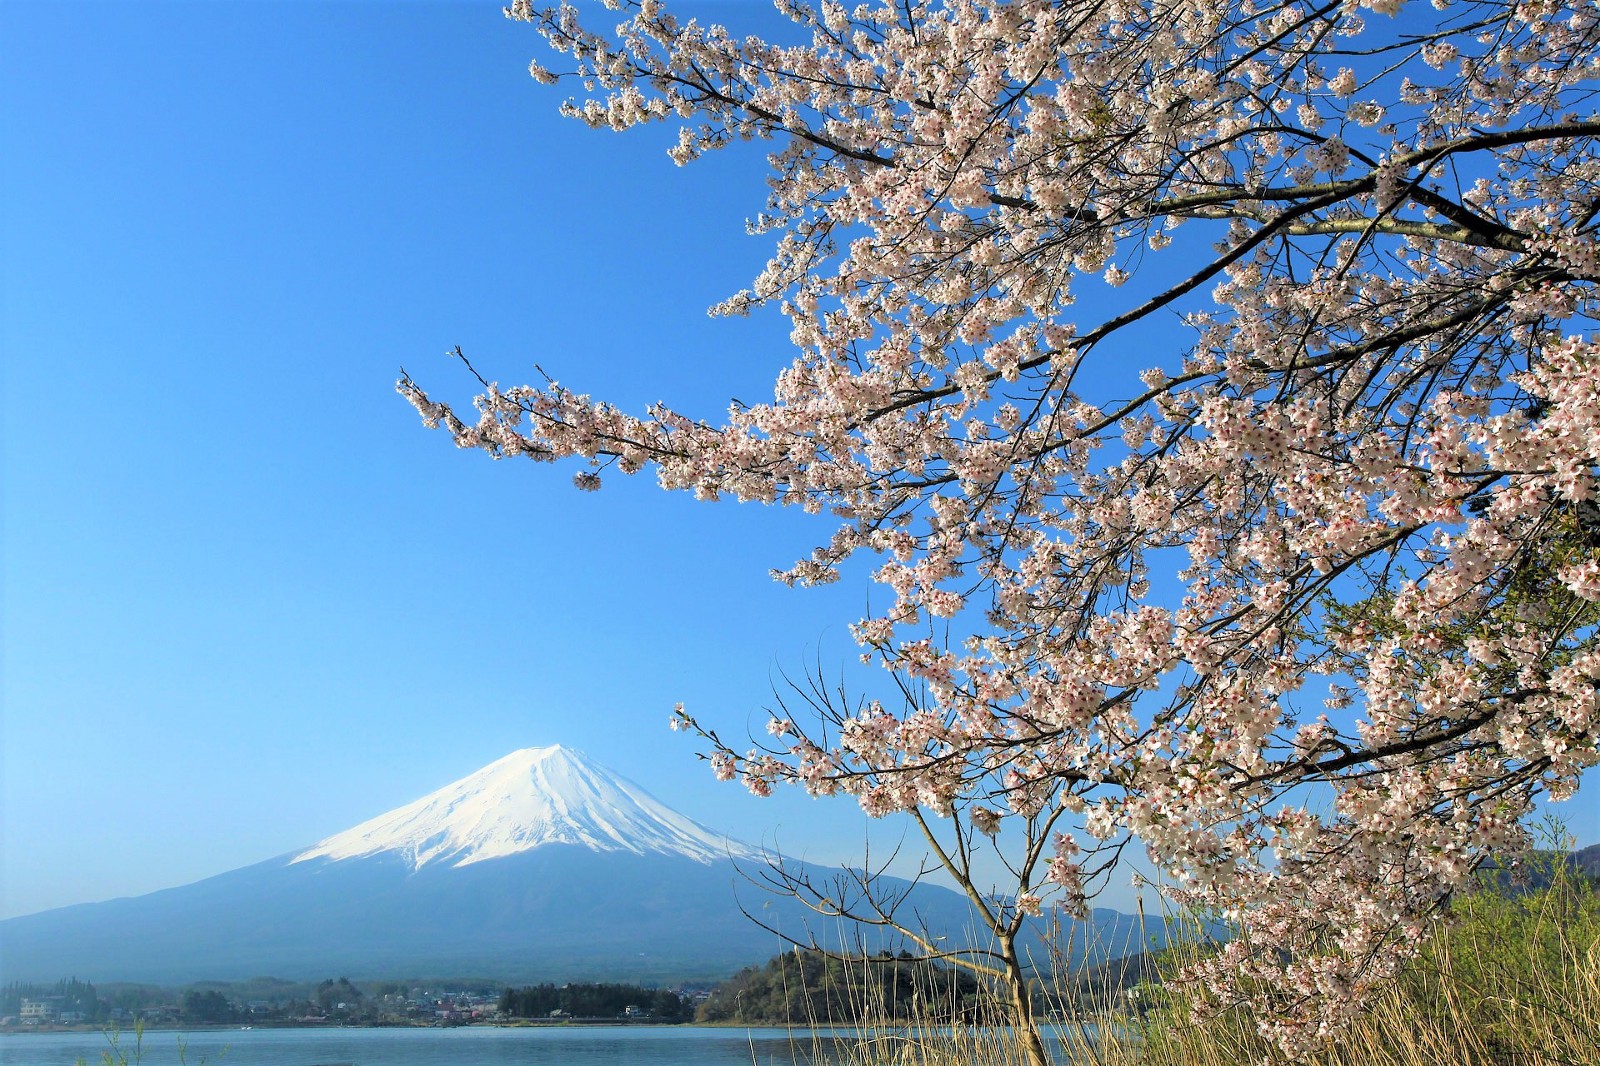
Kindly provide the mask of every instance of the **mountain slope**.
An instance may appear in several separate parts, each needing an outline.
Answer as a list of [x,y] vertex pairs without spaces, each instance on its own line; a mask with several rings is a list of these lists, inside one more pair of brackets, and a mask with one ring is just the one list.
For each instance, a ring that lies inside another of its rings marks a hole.
[[[855,931],[818,917],[791,897],[770,894],[754,883],[764,868],[758,853],[678,814],[575,751],[554,747],[519,751],[432,794],[290,854],[187,885],[133,898],[69,907],[0,922],[0,979],[54,981],[71,974],[98,981],[186,982],[209,979],[442,976],[476,975],[514,981],[626,980],[647,982],[721,978],[786,946],[740,911],[799,939],[814,930],[826,944],[855,944]],[[966,939],[971,917],[965,899],[947,889],[884,878],[885,891],[908,894],[903,907],[955,943]],[[1094,928],[1102,944],[1137,946],[1132,917],[1097,910]],[[871,951],[900,945],[870,932],[860,944]],[[840,872],[806,866],[814,883],[825,884]]]
[[480,975],[515,980],[584,980],[718,977],[776,949],[777,941],[746,921],[733,903],[737,871],[733,862],[596,852],[570,845],[554,845],[461,868],[437,867],[415,870],[393,856],[299,862],[278,859],[151,895],[56,910],[0,923],[5,979],[53,979],[59,973],[92,975],[95,980],[193,981],[270,975],[298,979],[345,975],[353,978],[416,975]]

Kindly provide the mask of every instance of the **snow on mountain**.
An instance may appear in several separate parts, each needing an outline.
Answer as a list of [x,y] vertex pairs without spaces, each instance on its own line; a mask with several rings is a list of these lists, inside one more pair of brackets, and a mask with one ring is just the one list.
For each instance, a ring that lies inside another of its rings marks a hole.
[[[857,928],[820,916],[801,899],[762,891],[760,854],[678,814],[570,748],[550,747],[520,750],[438,791],[306,849],[144,896],[77,905],[0,921],[0,981],[52,982],[74,973],[105,981],[184,983],[203,979],[242,980],[258,974],[306,981],[340,973],[359,979],[477,974],[519,981],[674,981],[720,979],[787,946],[772,930],[868,952],[905,946],[880,927]],[[876,887],[931,934],[964,943],[973,936],[970,906],[963,896],[937,885],[882,877]],[[1064,945],[1143,945],[1140,920],[1097,910],[1086,929],[1062,932]],[[850,879],[838,869],[795,866],[818,887]]]
[[554,745],[519,750],[427,796],[325,839],[291,858],[291,864],[319,858],[341,860],[397,852],[414,870],[438,863],[458,867],[528,851],[549,844],[578,845],[592,850],[677,855],[703,863],[730,858],[759,858],[757,851],[676,813],[634,784],[598,766],[580,751]]

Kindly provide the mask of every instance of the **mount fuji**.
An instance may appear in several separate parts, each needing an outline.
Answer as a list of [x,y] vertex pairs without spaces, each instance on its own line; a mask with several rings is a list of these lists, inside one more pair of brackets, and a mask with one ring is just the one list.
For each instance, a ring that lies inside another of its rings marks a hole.
[[[72,975],[96,981],[190,982],[271,976],[294,979],[478,976],[513,981],[619,980],[645,983],[723,978],[788,946],[767,927],[874,950],[899,946],[880,936],[842,940],[858,931],[762,886],[768,856],[667,808],[647,792],[570,748],[524,748],[422,798],[289,854],[190,884],[135,897],[67,907],[0,921],[0,979],[50,982]],[[930,930],[964,941],[971,924],[967,901],[953,890],[883,877],[876,886]],[[1097,909],[1092,934],[1102,943],[1138,946],[1135,918]],[[785,863],[820,885],[849,884],[840,870]]]
[[437,863],[458,868],[555,845],[574,845],[593,851],[681,857],[706,865],[724,859],[760,859],[760,854],[671,810],[634,784],[601,768],[581,752],[556,745],[519,750],[423,798],[328,838],[291,857],[292,864],[324,859],[339,861],[398,854],[415,872]]
[[[620,980],[645,982],[721,978],[786,946],[740,911],[759,913],[763,923],[794,933],[817,927],[818,917],[793,898],[770,894],[750,881],[766,869],[761,853],[672,811],[644,791],[571,749],[554,746],[519,750],[440,790],[298,851],[197,882],[137,897],[66,907],[0,922],[0,970],[5,980],[56,980],[70,974],[97,981],[192,982],[256,977],[311,978],[345,975],[353,978],[479,976],[511,980]],[[966,902],[952,890],[885,879],[887,890],[904,892],[920,920],[959,935],[969,922]],[[831,871],[808,866],[807,872],[823,882]]]

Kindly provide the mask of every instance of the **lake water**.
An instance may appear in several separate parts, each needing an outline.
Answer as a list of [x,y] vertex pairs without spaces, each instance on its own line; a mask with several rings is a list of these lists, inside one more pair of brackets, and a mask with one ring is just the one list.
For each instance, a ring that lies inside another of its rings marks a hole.
[[[766,1029],[671,1027],[595,1027],[563,1026],[546,1028],[266,1029],[144,1033],[140,1059],[134,1059],[131,1033],[122,1036],[122,1052],[145,1066],[180,1066],[179,1038],[185,1043],[181,1060],[191,1066],[221,1062],[223,1066],[580,1066],[806,1066],[831,1062],[841,1047],[855,1044],[854,1034]],[[0,1064],[7,1066],[73,1066],[80,1058],[97,1066],[108,1049],[106,1037],[95,1032],[0,1035]]]
[[[347,1028],[216,1030],[183,1034],[170,1031],[146,1032],[139,1056],[135,1057],[132,1034],[123,1034],[121,1048],[130,1065],[149,1066],[279,1066],[832,1066],[849,1058],[847,1052],[858,1045],[860,1035],[854,1030],[808,1030],[639,1026],[554,1026],[506,1028],[481,1027],[368,1029]],[[99,1066],[108,1047],[106,1036],[96,1033],[0,1034],[0,1066],[72,1066],[80,1060]],[[1058,1045],[1054,1047],[1059,1062],[1066,1058]]]

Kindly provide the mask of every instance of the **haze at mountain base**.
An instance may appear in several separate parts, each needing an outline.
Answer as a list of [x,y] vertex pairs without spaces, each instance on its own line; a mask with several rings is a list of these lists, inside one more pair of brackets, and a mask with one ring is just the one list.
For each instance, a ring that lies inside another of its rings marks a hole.
[[[288,978],[473,975],[513,981],[666,981],[722,978],[788,945],[740,910],[798,939],[813,931],[824,945],[883,950],[903,947],[895,938],[820,917],[792,897],[772,894],[753,882],[766,868],[759,852],[668,809],[641,788],[604,770],[581,753],[558,747],[523,749],[427,796],[296,852],[187,885],[141,896],[63,908],[0,922],[2,979],[52,981],[71,974],[97,981],[183,982],[273,976]],[[885,890],[909,893],[904,909],[954,944],[965,940],[971,921],[966,899],[943,887],[884,878]],[[1093,923],[1106,944],[1139,946],[1132,917],[1097,910]],[[821,884],[840,871],[803,867]]]

